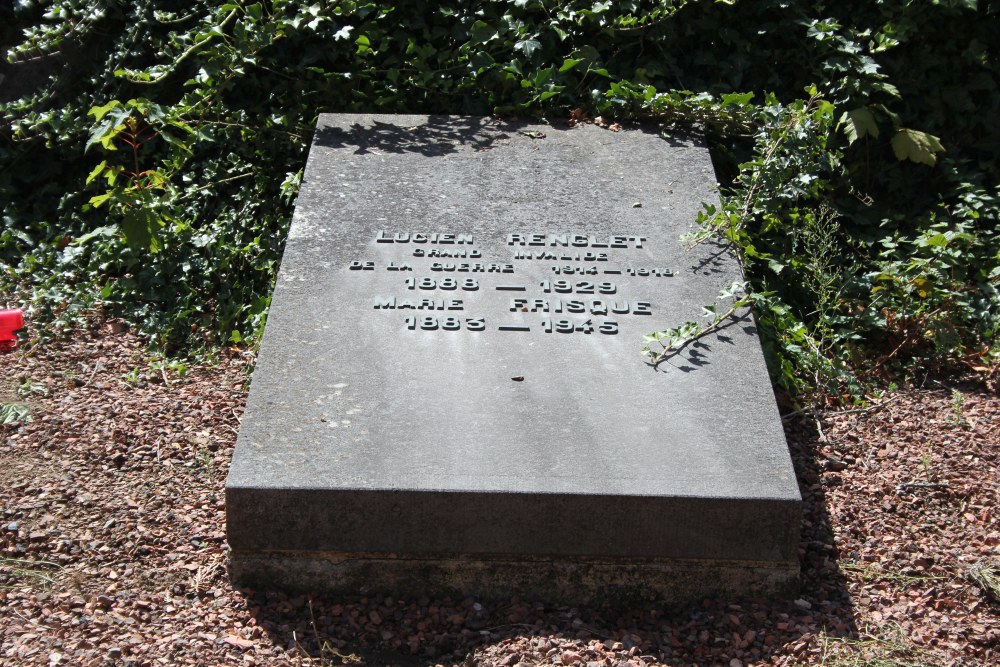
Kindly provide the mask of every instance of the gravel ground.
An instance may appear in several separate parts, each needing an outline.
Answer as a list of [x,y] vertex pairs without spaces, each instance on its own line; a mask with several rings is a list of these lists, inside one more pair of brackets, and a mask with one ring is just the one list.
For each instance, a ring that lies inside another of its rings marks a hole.
[[52,343],[27,355],[21,350],[0,355],[0,404],[18,403],[30,412],[31,422],[0,425],[0,664],[5,665],[555,665],[590,667],[673,665],[884,665],[1000,665],[1000,604],[968,572],[1000,558],[998,454],[1000,450],[1000,398],[980,385],[940,386],[896,393],[870,409],[786,418],[786,430],[806,505],[800,550],[803,577],[799,596],[795,600],[713,599],[692,606],[568,607],[518,600],[400,598],[387,594],[349,597],[289,595],[233,588],[227,578],[223,486],[245,398],[248,357],[233,350],[211,365],[151,364],[139,341],[114,323],[95,322],[66,342]]

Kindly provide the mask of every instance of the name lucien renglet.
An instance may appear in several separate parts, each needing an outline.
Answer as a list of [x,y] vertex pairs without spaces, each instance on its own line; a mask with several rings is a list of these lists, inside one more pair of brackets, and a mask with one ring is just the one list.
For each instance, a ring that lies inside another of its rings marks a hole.
[[[643,249],[647,237],[619,234],[595,235],[564,232],[546,233],[512,232],[505,236],[506,245],[513,249],[513,260],[556,260],[598,262],[596,265],[553,265],[550,270],[557,275],[574,275],[574,280],[543,280],[532,287],[528,282],[490,285],[497,291],[527,291],[540,288],[545,298],[510,298],[506,309],[508,313],[571,314],[587,316],[630,315],[652,315],[652,302],[644,300],[625,300],[610,295],[617,293],[615,280],[585,279],[598,274],[671,277],[674,271],[664,268],[599,266],[611,259],[605,250],[622,249]],[[426,294],[398,298],[393,295],[377,295],[370,301],[376,311],[444,311],[440,316],[406,316],[406,329],[483,331],[488,325],[483,317],[468,318],[449,315],[448,311],[464,311],[467,305],[464,299],[446,295]],[[409,291],[459,291],[470,297],[480,289],[480,279],[467,274],[515,274],[515,265],[508,262],[464,262],[446,261],[430,263],[422,268],[432,272],[430,276],[406,277],[401,287]],[[451,259],[482,259],[482,252],[473,246],[475,239],[472,233],[453,233],[412,231],[394,232],[377,230],[374,241],[378,244],[406,244],[412,257]],[[541,331],[565,333],[571,332],[615,334],[619,329],[616,321],[543,320]],[[396,260],[384,265],[384,270],[412,275],[417,266]],[[526,322],[509,322],[498,325],[499,331],[529,331],[533,328]],[[352,261],[349,268],[354,271],[376,271],[376,262],[369,260]]]
[[[507,245],[594,248],[642,248],[646,237],[637,236],[611,235],[604,237],[564,233],[509,233],[507,237]],[[446,233],[402,232],[390,233],[380,229],[376,234],[375,240],[379,243],[456,244],[474,244],[474,236],[470,233]]]

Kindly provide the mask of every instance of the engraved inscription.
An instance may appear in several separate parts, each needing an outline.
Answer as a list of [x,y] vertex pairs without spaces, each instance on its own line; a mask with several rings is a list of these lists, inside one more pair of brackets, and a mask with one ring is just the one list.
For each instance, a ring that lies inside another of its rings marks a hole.
[[590,294],[594,294],[595,290],[602,294],[614,294],[617,288],[615,284],[611,282],[601,282],[596,284],[591,281],[579,281],[575,283],[564,280],[551,281],[546,280],[539,283],[543,292]]
[[348,267],[352,270],[374,270],[376,264],[372,261],[352,261]]
[[646,237],[617,235],[601,237],[574,234],[532,233],[534,234],[512,233],[507,235],[507,244],[525,246],[555,246],[585,248],[642,248]]
[[[589,334],[594,331],[594,326],[591,320],[579,322],[573,320],[562,319],[558,320],[544,320],[542,323],[542,329],[547,333],[580,333]],[[606,320],[597,323],[597,331],[606,335],[613,335],[618,333],[618,324],[616,321]]]
[[548,251],[528,251],[516,250],[513,259],[518,260],[528,260],[532,259],[539,260],[562,261],[608,261],[608,255],[604,253],[585,252],[574,255],[564,253]]
[[485,318],[465,318],[464,321],[460,318],[451,316],[439,318],[435,316],[423,316],[421,317],[407,316],[404,321],[406,328],[412,330],[418,329],[425,330],[432,330],[457,331],[463,329],[463,322],[465,330],[477,332],[485,330]]
[[482,252],[477,249],[458,249],[454,250],[433,248],[428,250],[417,248],[413,252],[413,257],[447,258],[482,258]]
[[439,263],[435,262],[430,265],[431,271],[454,272],[476,272],[499,273],[513,273],[514,269],[513,265],[508,263],[458,263]]
[[582,300],[560,300],[515,298],[510,300],[509,310],[513,312],[521,312],[586,313],[598,315],[605,315],[609,313],[624,314],[647,315],[652,314],[650,302],[641,300],[632,302],[626,301]]
[[460,233],[424,233],[414,232],[390,233],[380,230],[376,234],[376,242],[381,243],[417,243],[446,244],[474,244],[474,239],[472,234]]
[[[555,274],[560,274],[597,275],[600,271],[597,266],[591,265],[560,265],[558,266],[552,266],[551,269]],[[606,270],[605,273],[610,272]]]
[[[513,249],[513,261],[487,261],[471,233],[393,231],[379,230],[373,239],[376,244],[402,244],[447,247],[417,247],[405,251],[416,261],[388,260],[384,265],[386,271],[412,273],[398,284],[404,294],[385,294],[372,297],[371,309],[377,311],[402,310],[417,311],[403,319],[404,330],[429,332],[492,331],[530,333],[534,330],[544,334],[592,334],[615,335],[619,333],[619,321],[615,319],[587,319],[593,317],[652,315],[653,302],[628,296],[630,283],[625,278],[625,295],[619,295],[619,283],[602,276],[669,277],[674,275],[670,268],[636,266],[629,260],[637,257],[629,252],[644,248],[646,237],[621,234],[604,236],[566,232],[548,233],[513,232],[500,237]],[[523,293],[508,300],[506,312],[516,314],[515,321],[488,322],[476,310],[486,304],[495,302],[478,295],[481,287],[492,292]],[[508,282],[503,278],[517,273],[519,260],[546,260],[563,263],[549,265],[554,279]],[[357,260],[349,263],[350,272],[374,271],[378,265],[373,260]],[[413,292],[464,292],[465,299],[422,296]],[[524,313],[554,318],[530,322],[518,321]],[[472,316],[460,317],[449,312],[466,311],[466,299],[471,299]],[[431,275],[411,274],[425,271]]]
[[474,278],[465,278],[459,279],[448,277],[436,278],[428,277],[416,278],[412,277],[406,279],[405,284],[408,290],[420,289],[423,290],[433,290],[437,289],[446,290],[455,290],[459,288],[468,291],[474,291],[479,289],[478,279]]
[[628,275],[643,277],[651,276],[660,277],[670,277],[674,275],[674,271],[668,268],[660,267],[649,268],[647,267],[632,267],[625,270]]
[[464,307],[462,299],[406,299],[398,300],[393,296],[378,296],[373,299],[373,306],[375,310],[384,309],[394,309],[433,310],[463,310]]

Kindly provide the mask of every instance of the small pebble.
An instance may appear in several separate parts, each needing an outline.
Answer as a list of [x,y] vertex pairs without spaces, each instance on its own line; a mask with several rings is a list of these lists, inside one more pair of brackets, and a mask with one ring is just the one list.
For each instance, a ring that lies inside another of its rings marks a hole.
[[573,651],[566,651],[561,654],[561,660],[563,665],[571,665],[575,664],[581,660],[580,655]]
[[835,472],[839,472],[847,469],[849,465],[846,461],[832,457],[828,457],[827,461],[827,465],[828,469]]

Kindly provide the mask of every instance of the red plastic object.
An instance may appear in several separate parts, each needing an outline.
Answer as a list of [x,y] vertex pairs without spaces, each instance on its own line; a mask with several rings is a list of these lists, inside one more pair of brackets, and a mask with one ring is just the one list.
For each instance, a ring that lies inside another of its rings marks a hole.
[[0,310],[0,350],[8,350],[15,347],[17,343],[17,338],[14,332],[24,327],[23,315],[21,309],[10,309],[8,310]]

